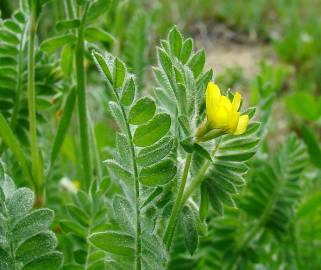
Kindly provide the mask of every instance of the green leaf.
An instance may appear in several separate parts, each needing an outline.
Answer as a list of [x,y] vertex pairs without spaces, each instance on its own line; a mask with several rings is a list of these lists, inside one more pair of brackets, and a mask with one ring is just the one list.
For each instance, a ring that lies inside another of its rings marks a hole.
[[61,53],[61,60],[60,62],[61,68],[65,77],[68,78],[71,74],[73,66],[73,46],[69,44],[65,45]]
[[78,207],[74,205],[70,204],[68,205],[66,205],[66,209],[70,217],[75,221],[81,224],[82,226],[87,227],[89,226],[88,221],[90,218],[85,211],[84,211]]
[[77,223],[67,220],[61,220],[60,223],[60,225],[63,231],[69,233],[67,232],[72,232],[76,235],[80,237],[85,238],[87,235],[87,229],[83,226]]
[[33,179],[30,172],[28,163],[26,158],[23,152],[22,153],[22,148],[19,143],[19,142],[9,126],[2,114],[0,112],[0,137],[2,138],[4,142],[10,149],[13,153],[20,164],[25,174],[29,179]]
[[80,20],[78,19],[74,19],[70,20],[62,20],[57,22],[56,24],[56,28],[58,32],[60,32],[72,29],[78,28],[80,25]]
[[141,166],[148,166],[153,164],[161,160],[170,153],[174,145],[174,139],[170,137],[165,137],[160,140],[160,141],[153,145],[149,147],[144,148],[138,153],[137,158],[137,163]]
[[164,188],[161,186],[157,186],[154,190],[143,203],[141,208],[142,208],[149,204],[150,203],[163,192]]
[[90,42],[94,42],[98,41],[110,43],[113,43],[115,40],[114,36],[107,32],[97,27],[87,27],[85,30],[85,39]]
[[205,221],[206,217],[207,219],[209,208],[209,194],[205,183],[202,183],[201,188],[201,197],[199,211],[199,216],[201,221]]
[[51,252],[33,261],[22,268],[22,270],[45,270],[43,269],[50,270],[57,270],[61,268],[63,261],[63,257],[62,253],[58,252]]
[[90,236],[88,240],[95,246],[105,251],[113,254],[132,257],[134,253],[134,246],[135,242],[133,237],[129,235],[118,232],[98,232],[100,233],[95,233]]
[[13,229],[12,234],[15,240],[18,241],[25,239],[33,235],[42,231],[47,230],[53,221],[54,217],[54,213],[52,210],[48,209],[37,209],[39,210],[35,210],[20,220]]
[[181,226],[183,233],[185,241],[185,245],[190,253],[192,255],[193,255],[198,245],[198,235],[196,218],[193,212],[190,208],[191,207],[185,206],[187,207],[184,207],[180,218]]
[[187,153],[193,153],[194,149],[194,138],[191,136],[184,139],[185,140],[180,141],[180,144]]
[[183,44],[180,56],[180,59],[183,64],[187,64],[186,63],[189,59],[191,55],[193,47],[193,40],[190,38],[189,38],[185,40]]
[[109,81],[111,84],[113,81],[112,77],[111,72],[107,64],[107,62],[105,58],[99,53],[95,51],[93,51],[93,56],[97,66],[99,66],[98,67]]
[[8,198],[6,202],[7,206],[6,207],[8,212],[11,217],[20,217],[25,215],[32,209],[34,201],[34,193],[28,188],[20,188],[16,190],[15,190],[13,194]]
[[138,127],[135,132],[134,135],[134,142],[137,146],[144,147],[149,146],[155,143],[165,136],[169,130],[171,125],[171,119],[169,115],[164,113],[159,113],[161,114],[158,114],[151,120],[146,124]]
[[107,12],[109,8],[112,1],[110,0],[96,0],[96,1],[91,3],[88,10],[87,15],[86,21],[88,22],[92,22],[97,20],[97,18]]
[[158,54],[159,62],[160,62],[163,69],[166,73],[169,78],[172,78],[173,74],[173,65],[170,56],[163,50],[159,48],[158,49]]
[[205,158],[210,161],[212,161],[211,155],[204,147],[199,144],[195,143],[193,146],[195,152],[199,154],[201,156]]
[[315,210],[318,208],[320,208],[321,202],[321,192],[317,192],[317,193],[310,197],[308,200],[301,204],[299,208],[298,209],[296,217],[298,219],[303,219],[310,215],[315,215]]
[[136,89],[135,83],[133,77],[130,77],[127,81],[127,82],[124,88],[123,89],[121,96],[121,101],[122,105],[126,106],[130,106],[134,100],[135,99]]
[[5,20],[3,23],[3,24],[7,29],[11,30],[11,31],[16,33],[19,34],[23,31],[22,30],[18,23],[13,20]]
[[195,78],[197,78],[201,73],[204,67],[205,63],[205,54],[204,50],[201,50],[194,54],[190,60],[189,59],[188,65],[191,69],[193,73]]
[[128,120],[130,124],[135,125],[140,125],[146,122],[151,119],[154,115],[156,110],[156,106],[154,101],[150,98],[146,97],[143,97],[136,102],[131,109],[129,113]]
[[316,100],[311,94],[303,92],[299,92],[287,97],[286,97],[285,101],[288,108],[294,113],[302,117],[307,120],[317,120],[320,116],[319,109]]
[[154,165],[148,167],[144,167],[141,171],[140,176],[140,180],[143,185],[154,187],[161,185],[164,185],[174,178],[177,172],[177,170],[176,166],[173,161],[169,160],[170,159],[166,159]]
[[76,41],[76,37],[72,34],[66,34],[58,36],[45,40],[40,46],[40,49],[46,52],[53,52],[58,49],[64,46],[64,45],[73,43]]
[[105,163],[109,172],[115,177],[122,180],[128,182],[126,183],[130,182],[130,181],[132,177],[131,173],[129,172],[125,169],[119,164],[113,160],[106,160]]
[[113,101],[110,101],[109,104],[109,108],[113,117],[117,124],[119,128],[121,128],[123,131],[126,130],[126,123],[122,113],[121,109],[117,103]]
[[118,150],[119,155],[122,163],[123,163],[127,166],[125,167],[131,167],[132,162],[130,145],[129,145],[127,137],[123,134],[121,133],[117,133],[116,136],[116,146]]
[[72,89],[69,94],[67,98],[66,102],[64,106],[64,110],[61,119],[59,123],[57,132],[54,141],[51,152],[50,166],[51,168],[54,164],[61,148],[63,142],[66,134],[69,128],[72,115],[75,104],[76,96],[76,90]]
[[302,130],[303,139],[308,148],[309,155],[312,162],[316,167],[321,168],[321,148],[319,143],[319,139],[316,136],[311,129],[306,126],[304,126],[303,125]]
[[121,196],[116,195],[113,200],[113,210],[115,213],[116,218],[121,227],[124,231],[129,231],[132,233],[136,232],[135,231],[134,229],[136,225],[133,219],[134,215],[134,210],[131,205],[129,201],[125,198]]
[[188,137],[192,136],[191,135],[191,130],[189,124],[190,121],[189,120],[187,116],[183,115],[182,115],[178,117],[178,119],[180,126],[181,127],[183,131],[185,136]]
[[115,88],[119,88],[122,87],[125,78],[126,72],[126,67],[124,63],[118,58],[115,58],[115,62],[114,77],[114,86]]
[[16,252],[16,256],[17,260],[21,261],[25,264],[28,263],[45,254],[56,248],[57,244],[57,241],[55,236],[54,233],[50,232],[42,232],[28,239],[19,246]]
[[176,27],[174,27],[169,33],[169,41],[172,53],[177,57],[179,57],[181,52],[182,46],[182,37],[180,32],[178,31]]

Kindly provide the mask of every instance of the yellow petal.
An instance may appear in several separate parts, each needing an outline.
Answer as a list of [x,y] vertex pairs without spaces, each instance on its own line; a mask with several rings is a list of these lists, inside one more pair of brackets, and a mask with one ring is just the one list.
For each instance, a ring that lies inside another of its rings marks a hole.
[[240,115],[240,113],[238,112],[234,112],[230,115],[232,115],[231,118],[229,125],[229,129],[230,133],[234,133],[237,127],[239,121]]
[[239,111],[238,110],[240,106],[241,100],[241,96],[239,92],[236,92],[233,99],[232,104],[232,106],[235,111]]
[[234,133],[234,135],[239,135],[243,134],[246,130],[248,125],[249,120],[249,116],[247,115],[241,115],[239,118],[239,119],[236,129]]
[[221,96],[219,105],[220,107],[222,106],[229,112],[233,111],[232,110],[232,105],[229,99],[225,96]]
[[229,121],[229,117],[228,112],[225,107],[221,106],[220,106],[215,113],[215,116],[212,122],[216,128],[220,128],[224,129],[228,128]]
[[206,91],[206,107],[208,120],[211,121],[215,116],[215,112],[218,106],[221,96],[220,90],[218,86],[212,82],[209,82]]

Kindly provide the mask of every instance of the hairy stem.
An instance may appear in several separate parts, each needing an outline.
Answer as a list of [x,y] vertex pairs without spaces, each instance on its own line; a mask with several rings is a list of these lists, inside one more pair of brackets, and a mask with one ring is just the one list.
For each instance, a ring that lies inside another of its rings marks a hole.
[[30,14],[29,29],[28,52],[28,88],[27,86],[28,106],[29,128],[30,136],[31,152],[32,166],[32,174],[37,196],[41,199],[43,191],[43,179],[41,162],[37,139],[37,128],[36,109],[35,86],[35,40],[37,25],[36,0],[32,0],[30,4],[30,8],[31,12]]
[[183,195],[186,184],[187,179],[190,166],[191,162],[192,154],[188,154],[187,158],[186,159],[182,177],[179,188],[178,193],[176,198],[171,216],[164,235],[164,242],[168,250],[170,249],[176,225],[177,216],[178,216],[181,205]]
[[[199,171],[198,173],[195,177],[191,182],[191,184],[187,187],[182,199],[182,205],[186,205],[185,204],[194,191],[200,186],[212,162],[207,160],[202,166]],[[219,137],[215,147],[212,152],[212,156],[215,156],[221,142],[221,137]]]
[[[138,172],[136,160],[136,155],[134,146],[131,132],[128,123],[127,119],[126,118],[126,123],[128,135],[129,136],[131,152],[133,163],[134,176],[135,192],[135,196],[136,204],[135,202],[136,222],[136,243],[135,266],[135,270],[140,270],[141,268],[141,230],[140,209],[140,186],[138,176]],[[125,113],[122,107],[122,111],[124,115]]]
[[84,30],[87,12],[89,4],[87,2],[85,8],[81,22],[78,31],[77,43],[75,51],[76,61],[76,68],[77,90],[78,107],[79,121],[80,133],[81,155],[83,175],[83,186],[87,191],[92,181],[92,169],[90,153],[89,142],[89,131],[87,111],[86,86],[86,77],[84,65]]
[[141,218],[140,205],[140,184],[138,174],[138,168],[136,160],[136,156],[135,147],[133,142],[133,138],[132,133],[130,127],[128,123],[128,118],[123,106],[121,104],[119,96],[117,92],[113,87],[108,80],[106,82],[109,89],[113,89],[113,92],[117,102],[121,109],[122,115],[125,121],[126,125],[126,131],[130,145],[130,149],[132,161],[132,167],[134,174],[135,201],[136,228],[136,232],[135,255],[135,270],[141,270],[142,266],[141,267],[142,244]]

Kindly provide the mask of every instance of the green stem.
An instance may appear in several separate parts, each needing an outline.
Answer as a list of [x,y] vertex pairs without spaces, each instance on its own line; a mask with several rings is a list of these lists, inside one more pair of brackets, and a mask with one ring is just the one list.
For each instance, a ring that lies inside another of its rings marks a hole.
[[121,106],[117,92],[115,90],[115,93],[117,97],[117,101],[120,106],[122,113],[126,123],[126,128],[128,137],[130,144],[130,148],[132,159],[132,163],[134,174],[135,196],[135,202],[136,224],[136,238],[135,259],[135,270],[140,270],[141,268],[141,230],[140,209],[140,185],[138,177],[138,169],[136,161],[136,157],[135,148],[134,146],[132,134],[128,122],[127,116],[123,107]]
[[73,4],[72,0],[66,0],[65,3],[65,8],[66,14],[68,19],[73,19],[74,17],[74,13]]
[[141,270],[141,262],[142,246],[141,241],[142,243],[141,221],[140,202],[140,186],[138,174],[138,168],[136,160],[136,156],[135,147],[133,141],[133,137],[128,122],[128,118],[124,109],[120,101],[119,96],[117,92],[110,83],[109,81],[106,81],[109,89],[113,89],[114,95],[118,104],[121,109],[122,115],[125,121],[126,125],[126,130],[128,138],[130,145],[130,149],[132,160],[132,166],[134,174],[135,201],[136,226],[136,232],[135,255],[135,270]]
[[[135,270],[140,270],[141,268],[141,230],[140,209],[140,188],[138,176],[138,171],[137,167],[135,150],[134,146],[131,132],[128,123],[127,118],[126,121],[126,125],[129,139],[130,143],[131,152],[133,163],[134,176],[135,192],[136,219],[136,243],[135,266]],[[122,109],[123,114],[125,115],[125,113],[123,107],[121,107]]]
[[[211,163],[212,162],[207,160],[202,166],[198,173],[195,177],[191,182],[191,183],[186,189],[186,190],[183,195],[182,201],[182,205],[186,205],[185,204],[194,191],[199,187],[204,179],[205,174],[206,176],[207,171],[211,164]],[[212,152],[212,156],[215,156],[221,142],[221,137],[219,137],[215,147],[213,151]]]
[[29,32],[28,57],[28,85],[27,89],[28,97],[28,113],[29,121],[30,141],[31,147],[32,169],[33,180],[35,184],[36,193],[39,197],[43,197],[43,180],[42,169],[37,140],[37,130],[36,109],[35,86],[35,40],[37,25],[36,0],[32,0],[30,5],[31,15],[30,13]]
[[303,269],[302,266],[301,259],[300,250],[298,246],[297,238],[297,234],[295,224],[293,221],[290,226],[290,236],[292,243],[293,250],[295,258],[296,268],[298,270]]
[[177,216],[178,216],[181,205],[183,195],[185,188],[189,170],[191,162],[192,154],[188,154],[187,158],[186,159],[182,177],[178,192],[177,197],[175,201],[172,213],[164,235],[164,241],[168,250],[170,249],[176,225]]
[[84,66],[84,30],[87,12],[89,4],[87,3],[84,11],[80,26],[79,25],[77,43],[75,51],[76,61],[76,68],[77,88],[78,108],[79,118],[81,153],[82,162],[83,178],[83,186],[87,191],[92,181],[92,169],[90,153],[89,142],[89,130],[87,112],[86,86],[85,80],[86,76]]

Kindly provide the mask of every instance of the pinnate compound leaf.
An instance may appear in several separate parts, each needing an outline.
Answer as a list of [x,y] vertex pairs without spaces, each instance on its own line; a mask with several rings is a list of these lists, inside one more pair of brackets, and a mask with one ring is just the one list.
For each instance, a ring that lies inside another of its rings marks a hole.
[[173,161],[169,160],[170,159],[166,159],[156,164],[149,167],[144,167],[141,171],[140,176],[140,180],[143,185],[149,186],[153,187],[161,185],[164,185],[174,178],[177,172],[177,170],[176,166]]
[[95,233],[90,236],[89,237],[89,241],[95,246],[107,252],[119,255],[132,257],[133,255],[134,257],[134,244],[135,242],[133,237],[127,234],[125,234],[118,232],[114,232],[110,231],[112,232],[101,232]]
[[165,113],[158,113],[154,118],[144,125],[138,127],[135,132],[134,135],[134,142],[137,146],[144,147],[149,146],[155,143],[165,136],[169,130],[171,125],[171,119],[169,115]]
[[139,125],[143,124],[149,120],[154,116],[156,110],[156,106],[154,101],[151,98],[147,97],[143,97],[136,102],[130,110],[128,119],[130,124],[135,125]]

